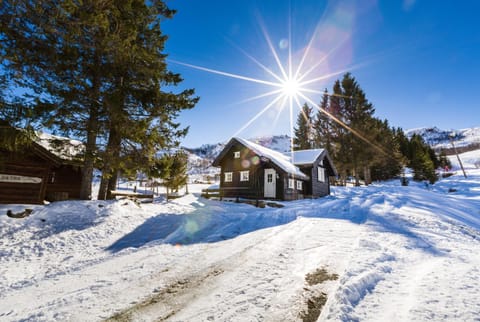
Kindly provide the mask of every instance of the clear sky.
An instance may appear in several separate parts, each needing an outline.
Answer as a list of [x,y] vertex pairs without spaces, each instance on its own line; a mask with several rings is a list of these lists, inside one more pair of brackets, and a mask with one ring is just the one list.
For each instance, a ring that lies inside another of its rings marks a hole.
[[[320,101],[320,92],[326,88],[330,91],[335,80],[341,78],[344,72],[350,71],[357,80],[376,109],[375,116],[388,119],[391,125],[408,129],[426,126],[436,126],[443,129],[457,129],[480,126],[480,13],[480,1],[472,0],[377,0],[340,1],[314,0],[205,0],[169,0],[168,5],[178,11],[174,18],[164,22],[163,30],[169,37],[165,50],[168,55],[170,70],[180,73],[184,79],[179,89],[194,88],[201,100],[194,109],[184,112],[179,119],[184,126],[190,126],[189,134],[183,141],[183,146],[196,147],[206,143],[223,142],[236,135],[248,138],[261,135],[290,134],[290,98],[285,101],[280,97],[285,91],[267,96],[261,95],[282,88],[271,84],[290,79],[311,82],[301,86],[311,105]],[[293,98],[293,114],[294,123],[299,110]],[[300,105],[307,101],[302,96],[298,96]],[[284,67],[284,75],[279,65]]]

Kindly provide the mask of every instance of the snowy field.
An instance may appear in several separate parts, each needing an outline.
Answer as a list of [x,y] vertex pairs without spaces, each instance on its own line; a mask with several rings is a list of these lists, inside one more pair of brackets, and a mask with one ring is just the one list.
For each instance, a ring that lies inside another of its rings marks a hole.
[[[154,203],[137,205],[130,201],[79,201],[59,202],[44,206],[33,206],[34,212],[24,220],[6,217],[7,208],[17,213],[25,208],[20,205],[0,205],[0,321],[100,321],[114,316],[117,320],[150,321],[298,321],[327,296],[318,321],[480,321],[480,170],[473,166],[480,157],[480,150],[461,155],[469,178],[464,178],[460,171],[430,187],[417,182],[403,188],[398,181],[374,184],[368,187],[334,187],[331,196],[322,199],[285,202],[283,208],[256,208],[250,205],[206,200],[199,197],[200,185],[188,187],[193,194],[168,202],[159,196]],[[326,270],[327,280],[310,280],[320,269]]]

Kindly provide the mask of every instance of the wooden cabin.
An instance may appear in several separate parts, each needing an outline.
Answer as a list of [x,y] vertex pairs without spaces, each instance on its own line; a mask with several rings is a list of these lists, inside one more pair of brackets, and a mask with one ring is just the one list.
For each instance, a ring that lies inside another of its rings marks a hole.
[[321,197],[330,194],[330,182],[329,177],[338,175],[327,150],[321,149],[296,151],[284,154],[267,148],[241,138],[232,138],[214,161],[213,166],[221,167],[220,188],[224,197],[257,199],[292,200]]
[[43,133],[39,133],[36,139],[27,146],[17,151],[13,152],[0,148],[1,157],[0,162],[0,203],[5,204],[21,203],[26,204],[42,204],[44,200],[55,201],[80,198],[81,175],[84,146],[81,142]]

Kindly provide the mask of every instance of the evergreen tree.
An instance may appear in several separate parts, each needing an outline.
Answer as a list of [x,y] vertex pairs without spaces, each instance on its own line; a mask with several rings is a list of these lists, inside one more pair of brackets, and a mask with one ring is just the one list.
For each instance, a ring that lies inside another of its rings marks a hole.
[[164,185],[167,189],[167,195],[171,192],[178,192],[179,189],[187,184],[188,176],[187,172],[188,162],[188,156],[183,150],[179,150],[173,153],[167,153],[162,156],[156,160],[155,165],[150,169],[149,175],[153,177],[158,177],[162,179]]
[[313,146],[313,139],[312,116],[312,108],[305,104],[304,104],[297,118],[296,126],[294,130],[293,147],[294,150],[298,150],[311,149]]
[[329,151],[337,168],[339,175],[340,173],[341,180],[345,180],[347,173],[347,169],[346,164],[343,163],[344,157],[348,148],[345,143],[346,130],[344,126],[344,115],[341,102],[342,94],[342,88],[339,80],[335,80],[332,91],[330,96],[328,109],[330,124],[331,147]]
[[445,168],[451,169],[452,165],[450,159],[448,158],[444,149],[443,148],[440,152],[439,159],[439,166],[443,169],[447,169]]
[[329,113],[329,97],[327,89],[325,89],[322,98],[319,108],[313,121],[314,137],[314,148],[323,148],[332,153],[332,136],[332,132],[331,117],[326,113]]
[[411,167],[414,172],[414,176],[413,179],[419,181],[423,180],[427,180],[432,184],[438,179],[435,173],[435,161],[431,159],[430,148],[419,135],[415,134],[411,138],[409,144],[408,158],[409,160],[409,167]]
[[[104,173],[102,191],[115,180],[110,180],[124,164],[136,165],[124,159],[129,157],[152,163],[154,150],[175,145],[186,132],[174,121],[181,109],[193,107],[196,101],[190,89],[178,94],[161,91],[162,87],[177,85],[181,80],[180,76],[167,70],[163,52],[166,36],[161,33],[160,24],[163,19],[172,17],[174,13],[161,1],[126,0],[100,1],[89,0],[81,2],[46,0],[42,1],[24,0],[5,0],[0,11],[1,54],[6,67],[15,75],[18,85],[30,89],[35,102],[35,115],[41,118],[46,126],[83,139],[86,144],[81,196],[85,199],[90,197],[93,168],[101,157],[100,164]],[[137,163],[143,168],[149,164]]]

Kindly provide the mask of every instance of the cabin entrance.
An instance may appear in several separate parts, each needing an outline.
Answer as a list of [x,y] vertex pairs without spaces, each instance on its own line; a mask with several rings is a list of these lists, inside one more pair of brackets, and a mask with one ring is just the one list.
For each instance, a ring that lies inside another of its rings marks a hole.
[[264,174],[264,197],[267,198],[276,198],[276,171],[273,169],[265,169]]

